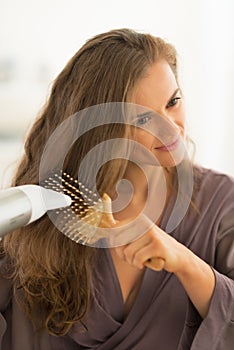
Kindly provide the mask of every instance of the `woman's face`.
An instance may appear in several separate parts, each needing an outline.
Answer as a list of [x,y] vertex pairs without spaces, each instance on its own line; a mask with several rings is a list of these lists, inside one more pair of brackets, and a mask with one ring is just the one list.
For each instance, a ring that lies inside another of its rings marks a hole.
[[138,114],[134,119],[134,134],[133,139],[139,144],[144,146],[150,153],[150,157],[148,161],[141,151],[136,147],[134,156],[139,162],[151,163],[150,159],[154,158],[162,167],[171,167],[180,163],[184,156],[185,121],[185,115],[184,104],[182,96],[173,72],[166,61],[162,60],[149,67],[146,76],[139,81],[136,86],[134,96],[134,103],[143,106],[143,112]]

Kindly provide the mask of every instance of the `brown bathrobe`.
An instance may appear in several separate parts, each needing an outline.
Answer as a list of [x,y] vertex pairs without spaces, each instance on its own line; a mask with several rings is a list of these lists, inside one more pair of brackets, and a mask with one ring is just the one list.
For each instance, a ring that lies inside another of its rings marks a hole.
[[[0,350],[72,350],[87,349],[112,350],[234,350],[234,179],[207,169],[194,167],[196,191],[194,203],[199,210],[191,208],[177,227],[170,234],[213,267],[216,279],[216,283],[208,314],[203,321],[198,314],[175,275],[165,271],[157,272],[146,268],[139,292],[129,313],[125,319],[122,294],[113,262],[109,250],[103,248],[99,250],[99,259],[93,275],[93,299],[90,311],[83,321],[87,328],[83,327],[81,323],[77,323],[66,336],[58,337],[52,336],[43,331],[34,333],[31,323],[25,316],[23,311],[16,302],[11,290],[11,281],[0,278]],[[167,209],[159,227],[165,230],[170,216],[171,208]],[[4,264],[4,258],[1,263]]]

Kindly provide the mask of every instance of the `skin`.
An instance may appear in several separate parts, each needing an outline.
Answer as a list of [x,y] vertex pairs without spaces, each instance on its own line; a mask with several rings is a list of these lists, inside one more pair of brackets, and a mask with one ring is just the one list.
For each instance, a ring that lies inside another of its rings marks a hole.
[[[134,103],[145,107],[145,111],[154,112],[148,114],[144,113],[142,117],[138,116],[133,121],[138,127],[133,136],[134,140],[148,149],[159,163],[164,167],[171,167],[180,163],[183,158],[183,154],[181,148],[181,144],[184,140],[185,134],[185,110],[181,92],[174,75],[169,65],[165,61],[161,61],[149,67],[148,72],[145,78],[141,79],[135,88]],[[179,143],[177,147],[169,152],[164,149],[163,146],[172,144],[179,136]],[[144,159],[141,163],[147,163],[153,165],[149,160]],[[155,136],[161,135],[160,139]]]
[[[140,287],[145,268],[146,262],[149,258],[161,258],[165,261],[163,268],[170,273],[174,273],[182,284],[189,297],[203,319],[206,317],[213,292],[215,284],[215,277],[213,271],[209,265],[187,248],[157,226],[160,221],[160,217],[154,226],[142,236],[129,244],[110,249],[112,257],[120,284],[125,305],[125,313],[127,314],[131,308]],[[161,116],[169,125],[168,129],[173,139],[175,135],[180,135],[181,139],[185,137],[185,112],[183,99],[174,75],[169,65],[164,61],[160,61],[150,66],[146,76],[140,80],[136,87],[134,102],[160,114]],[[134,194],[131,203],[123,210],[114,214],[114,218],[118,224],[125,223],[137,216],[144,206],[147,200],[147,180],[151,182],[157,167],[153,166],[150,161],[146,159],[142,164],[145,174],[133,164],[129,166],[126,172],[126,178],[131,182],[134,189]],[[144,129],[138,127],[134,134],[135,140],[146,147],[151,154],[165,167],[170,167],[180,163],[180,145],[178,144],[172,152],[166,151],[161,140],[149,133],[149,130],[154,127],[154,120],[147,117],[140,121],[140,126],[144,125]]]

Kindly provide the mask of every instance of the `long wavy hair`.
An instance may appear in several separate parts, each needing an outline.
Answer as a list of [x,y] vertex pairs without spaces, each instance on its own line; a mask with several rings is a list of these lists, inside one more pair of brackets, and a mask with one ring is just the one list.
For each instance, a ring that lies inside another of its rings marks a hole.
[[[72,115],[90,106],[110,102],[130,102],[137,81],[144,76],[148,67],[159,59],[167,60],[177,80],[177,63],[176,52],[173,46],[160,38],[126,29],[119,29],[110,31],[96,36],[86,42],[72,58],[54,81],[48,100],[34,124],[27,138],[25,145],[25,153],[19,166],[13,184],[14,186],[26,184],[39,184],[39,167],[45,144],[58,126]],[[22,304],[27,315],[37,328],[46,328],[49,333],[55,335],[65,335],[76,321],[82,320],[88,309],[91,301],[91,294],[92,266],[98,249],[75,243],[58,230],[46,215],[39,220],[4,237],[2,244],[2,249],[8,262],[8,269],[4,271],[13,281],[14,292],[18,300]],[[73,176],[77,176],[77,168],[83,156],[94,146],[103,140],[127,135],[123,126],[106,126],[101,131],[97,128],[83,135],[79,142],[74,144],[66,157],[65,170]],[[109,161],[98,174],[100,191],[110,193],[111,189],[123,176],[126,168],[126,161],[119,159],[118,166]]]

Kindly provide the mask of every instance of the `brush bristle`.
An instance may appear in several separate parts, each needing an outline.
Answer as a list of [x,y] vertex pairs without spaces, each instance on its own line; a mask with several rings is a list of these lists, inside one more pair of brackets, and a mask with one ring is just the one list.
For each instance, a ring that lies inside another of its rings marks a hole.
[[62,192],[70,196],[72,200],[70,207],[56,209],[56,212],[58,219],[60,231],[69,238],[77,243],[84,244],[93,244],[101,238],[107,237],[104,235],[100,236],[100,233],[96,235],[103,215],[103,200],[110,200],[106,193],[103,197],[103,199],[99,198],[97,194],[87,187],[81,182],[74,178],[64,171],[62,174],[55,173],[42,182],[41,186],[58,192]]

